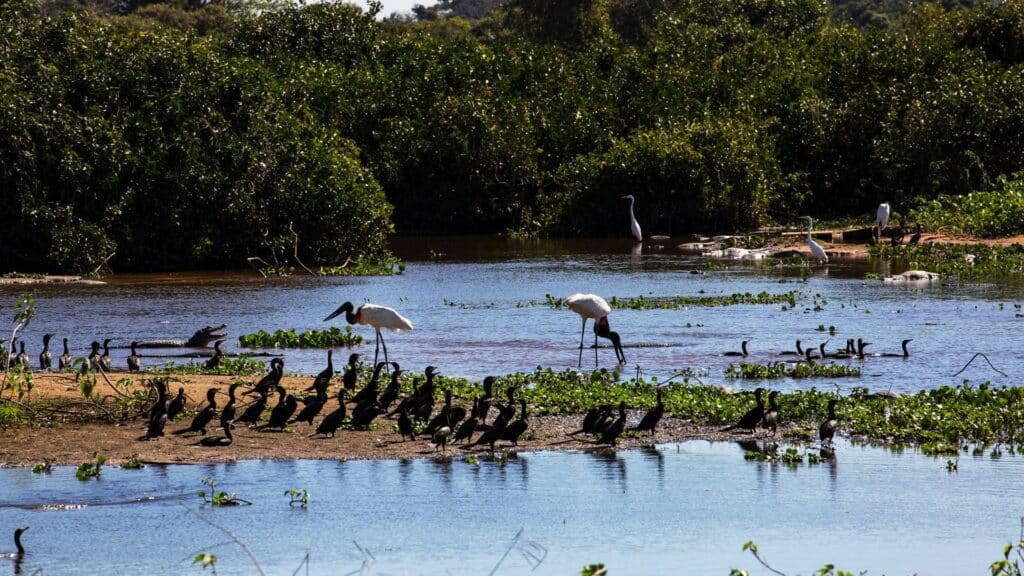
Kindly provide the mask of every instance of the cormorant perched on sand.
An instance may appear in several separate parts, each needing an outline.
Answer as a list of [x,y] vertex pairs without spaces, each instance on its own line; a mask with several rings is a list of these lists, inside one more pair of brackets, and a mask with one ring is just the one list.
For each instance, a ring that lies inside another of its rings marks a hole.
[[738,428],[749,431],[754,431],[761,422],[764,416],[765,411],[763,397],[764,389],[759,387],[755,390],[756,406],[743,415],[737,424],[722,429],[719,431],[730,431]]

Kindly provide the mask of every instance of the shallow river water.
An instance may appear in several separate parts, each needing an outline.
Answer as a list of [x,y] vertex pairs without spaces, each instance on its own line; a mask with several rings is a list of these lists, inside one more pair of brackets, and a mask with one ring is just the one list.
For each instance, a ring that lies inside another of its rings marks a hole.
[[[814,346],[830,337],[818,327],[836,327],[828,348],[843,347],[846,338],[862,337],[872,343],[867,352],[897,353],[902,339],[912,338],[910,359],[870,358],[861,363],[863,378],[841,380],[840,385],[911,391],[971,379],[1014,384],[1024,375],[1024,350],[1012,343],[1022,341],[1024,285],[1017,283],[984,284],[945,282],[920,289],[863,279],[867,272],[888,272],[864,261],[837,261],[827,266],[738,264],[692,275],[705,261],[670,248],[634,256],[627,241],[515,242],[486,238],[423,238],[397,243],[396,250],[408,262],[404,273],[388,277],[263,279],[252,272],[113,276],[102,286],[37,286],[38,316],[26,334],[33,358],[43,331],[70,337],[74,354],[86,355],[89,341],[111,336],[114,346],[126,346],[132,339],[186,338],[201,325],[225,323],[230,331],[227,347],[238,352],[238,335],[264,329],[325,329],[323,318],[346,300],[393,306],[414,323],[413,332],[384,334],[391,358],[414,372],[435,364],[443,374],[478,378],[547,366],[566,368],[577,365],[580,318],[568,309],[554,309],[544,304],[546,294],[563,297],[575,292],[594,292],[606,297],[727,295],[739,292],[800,293],[796,308],[783,311],[779,305],[749,305],[663,310],[613,310],[610,325],[622,335],[628,362],[623,374],[631,378],[638,364],[648,376],[667,377],[684,367],[705,370],[704,381],[722,382],[724,368],[736,360],[720,354],[739,349],[741,340],[750,339],[750,363],[777,360],[779,350],[792,350],[797,337]],[[323,350],[287,350],[286,370],[315,375],[325,363]],[[363,325],[354,329],[366,339],[357,349],[368,361],[374,352],[374,330]],[[977,352],[985,352],[1005,378],[979,360],[955,380],[952,376]],[[775,382],[779,388],[832,386],[831,379]],[[614,369],[612,350],[601,349],[600,366]],[[3,287],[0,296],[12,301],[25,288]],[[587,349],[584,367],[594,367],[593,351]],[[114,351],[118,365],[128,351]],[[343,316],[331,322],[343,327]],[[588,325],[587,347],[593,337]]]
[[[225,536],[195,517],[202,477],[215,476],[222,487],[254,502],[253,506],[199,511],[248,542],[269,574],[292,574],[308,551],[310,574],[488,574],[520,529],[533,554],[547,553],[536,573],[571,574],[585,563],[604,562],[614,574],[727,574],[731,566],[766,573],[739,547],[753,539],[770,562],[787,572],[807,574],[827,563],[872,574],[981,574],[1020,533],[1024,463],[1019,456],[962,455],[957,473],[947,473],[944,459],[839,443],[837,462],[797,467],[744,461],[740,445],[693,442],[614,454],[530,453],[503,464],[431,461],[291,461],[105,470],[100,481],[78,482],[68,467],[41,476],[24,469],[0,469],[0,552],[12,548],[4,533],[19,524],[33,527],[25,536],[30,552],[20,567],[23,574],[200,573],[190,560],[203,547],[225,542]],[[580,322],[574,313],[545,306],[545,294],[562,297],[577,291],[624,297],[800,292],[796,308],[755,305],[646,311],[614,310],[609,318],[627,346],[626,378],[640,365],[646,376],[668,377],[683,367],[701,370],[703,381],[750,389],[761,383],[726,380],[722,372],[734,359],[720,355],[750,338],[750,361],[767,362],[799,338],[813,346],[830,337],[816,328],[835,326],[830,349],[859,336],[873,343],[868,352],[898,352],[901,339],[912,338],[910,359],[867,357],[861,378],[771,381],[780,389],[864,386],[906,392],[969,380],[1014,386],[1024,375],[1024,319],[1016,305],[1024,301],[1024,284],[1010,282],[979,284],[947,281],[919,289],[863,279],[867,272],[890,272],[869,262],[836,261],[828,266],[732,264],[692,275],[706,262],[669,248],[633,254],[629,242],[516,242],[494,239],[419,238],[395,243],[406,264],[404,273],[388,277],[263,279],[251,272],[113,276],[105,286],[37,286],[38,316],[26,334],[33,357],[43,332],[70,337],[76,354],[85,355],[88,342],[109,335],[121,347],[138,338],[185,338],[201,325],[227,323],[231,350],[238,351],[237,335],[263,329],[323,329],[323,318],[345,300],[394,306],[415,324],[412,333],[385,333],[391,357],[412,371],[433,363],[446,375],[471,377],[576,365]],[[322,350],[288,350],[285,357],[288,371],[315,374],[325,364]],[[252,565],[236,547],[216,547],[218,574],[253,574]],[[527,574],[532,566],[518,549],[510,552],[497,574]],[[308,510],[290,509],[282,491],[306,488],[314,494]],[[980,362],[952,378],[975,352],[984,352],[1004,376]],[[357,327],[367,340],[357,351],[373,355],[373,330]],[[612,350],[601,348],[600,367],[614,368]],[[10,302],[25,288],[2,287],[0,298]],[[59,504],[85,504],[81,509],[47,510]],[[593,351],[587,349],[583,366],[593,367]],[[11,560],[0,560],[0,574],[9,572]]]
[[[292,574],[308,552],[310,574],[356,574],[367,561],[373,574],[488,574],[522,528],[523,547],[544,558],[536,574],[574,574],[586,563],[604,562],[612,574],[728,574],[732,566],[767,573],[740,550],[745,541],[754,540],[770,563],[788,573],[807,574],[827,563],[872,574],[981,574],[1019,534],[1024,463],[1019,456],[962,456],[958,473],[947,473],[944,462],[909,451],[900,454],[839,442],[836,462],[797,468],[743,460],[743,448],[733,443],[692,442],[606,455],[579,453],[525,453],[503,465],[496,462],[376,461],[262,461],[223,465],[148,467],[139,471],[106,469],[99,481],[77,482],[72,468],[58,468],[49,477],[21,469],[0,469],[0,526],[29,525],[24,574],[42,568],[44,574],[177,574],[201,572],[190,561],[202,549],[229,539],[188,512],[196,511],[247,541],[268,574]],[[201,510],[196,492],[207,475],[217,478],[219,486],[253,502],[252,506]],[[252,564],[237,547],[223,544],[214,549],[219,574],[253,574]],[[532,566],[516,548],[502,564],[496,574],[529,574]],[[313,493],[307,510],[290,509],[283,491],[305,487]],[[39,510],[52,504],[85,504],[80,510]]]

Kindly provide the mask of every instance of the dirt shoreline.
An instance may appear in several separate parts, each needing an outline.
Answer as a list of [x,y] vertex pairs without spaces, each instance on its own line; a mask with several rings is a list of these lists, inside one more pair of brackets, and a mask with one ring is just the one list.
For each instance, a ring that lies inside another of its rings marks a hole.
[[[149,441],[137,440],[145,431],[145,421],[139,418],[120,425],[100,423],[77,424],[66,423],[53,427],[19,426],[0,431],[0,467],[27,467],[49,460],[55,465],[76,465],[90,460],[94,451],[106,456],[111,464],[119,464],[133,456],[152,464],[200,464],[265,459],[319,459],[329,460],[433,458],[443,453],[432,447],[428,437],[403,442],[393,427],[394,420],[377,419],[378,428],[365,431],[340,430],[335,438],[308,438],[315,428],[302,423],[291,426],[291,432],[261,432],[241,426],[234,430],[235,442],[229,447],[211,448],[193,445],[200,438],[193,435],[175,436],[169,432],[187,427],[192,418],[190,414],[167,425],[165,437]],[[519,442],[517,451],[574,451],[604,448],[585,435],[569,436],[580,427],[582,415],[563,416],[533,416],[529,418],[531,438]],[[749,434],[721,433],[714,427],[700,426],[684,420],[667,416],[659,423],[656,434],[620,438],[619,449],[631,449],[658,443],[703,440],[735,441],[754,438]],[[35,378],[31,401],[35,403],[56,398],[81,399],[72,377],[66,374],[38,374]],[[181,385],[192,399],[202,399],[210,386],[225,390],[235,378],[224,376],[188,376],[174,376],[181,381],[170,384],[172,393]],[[306,389],[312,377],[285,377],[281,384],[291,392]],[[484,446],[470,449],[449,446],[447,454],[454,458],[490,453]],[[643,415],[644,410],[628,410],[627,427],[635,426]],[[112,393],[102,379],[95,392],[100,395]],[[498,451],[510,448],[509,442],[499,442]],[[335,408],[337,400],[331,400],[324,413]],[[208,435],[222,435],[220,430],[208,429]],[[147,377],[134,377],[137,386]],[[188,402],[188,409],[195,409],[196,402]],[[112,374],[112,380],[128,375]]]

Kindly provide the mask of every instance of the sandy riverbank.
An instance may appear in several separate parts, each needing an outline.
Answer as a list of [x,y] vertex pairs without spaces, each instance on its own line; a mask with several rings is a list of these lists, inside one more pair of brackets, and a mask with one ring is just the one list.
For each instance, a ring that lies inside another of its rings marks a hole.
[[[179,436],[169,435],[153,441],[137,441],[146,429],[144,419],[137,419],[118,425],[99,423],[62,423],[51,427],[19,426],[0,431],[0,466],[30,466],[48,459],[59,465],[75,465],[88,460],[93,452],[99,452],[115,464],[135,455],[147,462],[191,464],[252,459],[388,459],[433,457],[437,453],[426,438],[403,442],[393,428],[394,420],[379,418],[375,429],[364,431],[340,430],[335,438],[308,438],[314,429],[303,423],[292,425],[290,432],[261,432],[243,427],[235,428],[235,442],[230,447],[210,448],[193,445],[199,439],[191,435]],[[565,416],[530,416],[530,438],[519,442],[519,450],[576,450],[598,448],[590,437],[568,435],[580,426],[582,415]],[[741,440],[751,435],[718,432],[716,428],[700,426],[676,418],[666,417],[660,422],[656,435],[620,438],[619,447],[627,448],[656,443],[700,439]],[[36,376],[31,403],[44,403],[49,399],[80,399],[81,395],[70,375],[46,374]],[[182,381],[170,384],[173,393],[180,385],[192,399],[203,399],[209,386],[225,390],[235,378],[223,376],[189,376],[174,377]],[[281,384],[292,393],[302,390],[311,383],[312,377],[286,377]],[[455,457],[486,451],[480,447],[469,451],[458,446],[447,449]],[[187,427],[192,414],[167,425],[167,432]],[[627,425],[634,426],[643,415],[643,410],[630,410]],[[110,388],[101,380],[96,394],[111,394]],[[336,407],[336,400],[330,400],[327,411]],[[220,436],[220,431],[210,429],[208,434]],[[137,386],[147,377],[135,377]],[[196,403],[189,402],[188,409],[196,409]],[[500,442],[498,448],[507,447],[508,443]],[[112,374],[112,380],[126,375]]]

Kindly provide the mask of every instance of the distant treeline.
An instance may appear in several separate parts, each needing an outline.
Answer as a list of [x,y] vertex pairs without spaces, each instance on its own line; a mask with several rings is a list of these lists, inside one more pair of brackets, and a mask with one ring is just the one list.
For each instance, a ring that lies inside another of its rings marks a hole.
[[148,4],[107,16],[20,0],[0,3],[0,191],[5,223],[0,229],[0,269],[91,270],[109,256],[116,271],[240,265],[247,256],[290,251],[295,230],[306,263],[336,264],[348,258],[385,258],[387,234],[508,232],[557,235],[628,235],[623,193],[636,196],[638,217],[649,234],[739,230],[808,213],[820,218],[865,213],[882,200],[901,210],[923,199],[990,188],[999,176],[1024,170],[1024,0],[952,11],[931,4],[911,11],[894,27],[865,30],[833,23],[828,5],[814,0],[639,0],[629,4],[592,0],[517,0],[474,23],[459,19],[418,22],[381,21],[351,5],[265,6],[255,15],[248,4]]

